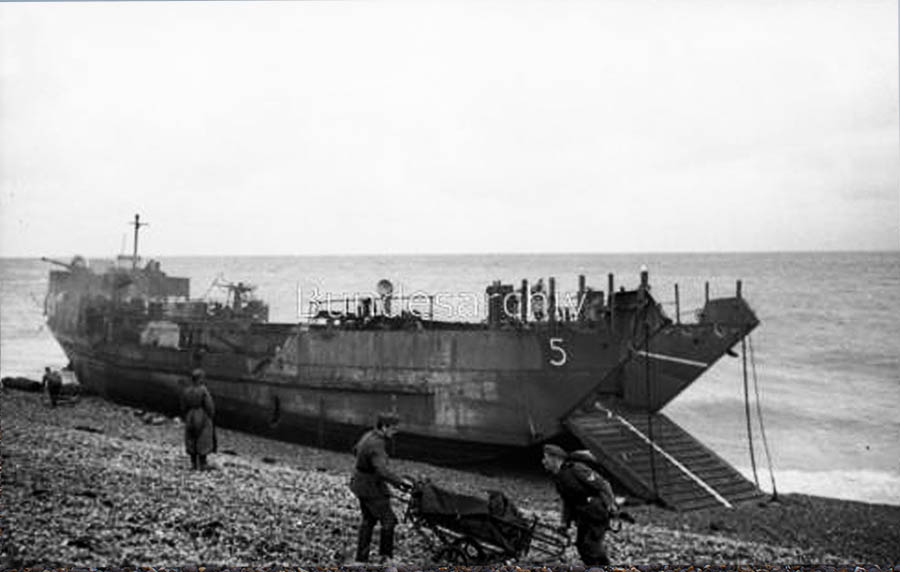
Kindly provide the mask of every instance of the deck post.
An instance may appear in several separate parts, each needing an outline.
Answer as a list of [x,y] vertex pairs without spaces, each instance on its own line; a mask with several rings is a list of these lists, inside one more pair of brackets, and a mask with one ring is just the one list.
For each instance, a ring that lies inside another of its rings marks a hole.
[[643,305],[647,299],[647,293],[649,289],[649,274],[646,266],[642,266],[640,272],[640,286],[638,292],[638,299]]
[[577,302],[577,317],[578,321],[583,321],[584,317],[584,301],[586,289],[586,277],[582,274],[579,276]]
[[705,282],[705,304],[709,303],[709,281]]
[[738,299],[742,298],[742,282],[741,280],[737,280],[736,285],[736,296]]
[[527,279],[523,279],[521,286],[521,302],[520,307],[521,315],[521,319],[523,323],[528,323],[529,301],[529,287]]
[[608,297],[609,311],[609,323],[610,329],[614,329],[615,319],[615,301],[614,278],[614,274],[609,272],[608,277],[608,289],[609,293]]
[[680,303],[679,286],[676,282],[674,286],[675,298],[676,320],[677,325],[681,323],[680,316]]
[[548,277],[548,288],[549,292],[548,299],[548,319],[550,323],[556,322],[556,286],[554,277]]

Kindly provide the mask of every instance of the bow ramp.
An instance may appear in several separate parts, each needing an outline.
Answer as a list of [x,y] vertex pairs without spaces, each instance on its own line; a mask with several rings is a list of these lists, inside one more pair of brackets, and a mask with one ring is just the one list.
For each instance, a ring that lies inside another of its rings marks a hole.
[[565,420],[565,425],[593,454],[610,475],[619,480],[633,494],[648,500],[659,499],[664,505],[677,510],[690,510],[723,506],[729,508],[738,502],[760,498],[763,493],[724,460],[663,414],[640,412],[620,407],[607,407],[598,402],[591,411],[574,413]]

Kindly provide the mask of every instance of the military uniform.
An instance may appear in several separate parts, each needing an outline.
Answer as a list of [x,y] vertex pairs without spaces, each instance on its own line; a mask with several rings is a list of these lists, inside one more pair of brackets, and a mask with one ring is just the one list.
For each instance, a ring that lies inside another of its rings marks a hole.
[[51,403],[51,407],[56,407],[63,383],[62,378],[60,373],[56,371],[52,371],[48,368],[45,369],[45,374],[42,381],[47,390]]
[[[184,423],[184,435],[186,452],[191,457],[192,469],[206,468],[206,456],[215,450],[215,429],[213,421],[215,413],[214,403],[208,390],[201,380],[187,387],[182,394],[182,408]],[[204,374],[195,371],[193,375],[202,380]]]
[[615,501],[610,484],[601,476],[586,464],[569,459],[564,461],[559,471],[553,479],[563,502],[563,522],[567,527],[574,520],[577,527],[576,548],[585,565],[608,565],[610,561],[603,545],[604,536],[609,527],[610,516],[615,509]]
[[388,468],[388,459],[386,447],[387,438],[379,429],[372,429],[363,436],[354,448],[356,456],[355,470],[350,482],[351,491],[358,497],[362,514],[362,520],[359,530],[356,557],[357,562],[368,562],[371,539],[376,523],[381,522],[379,549],[380,556],[392,559],[394,531],[397,519],[391,508],[388,483],[402,489],[406,484],[403,479]]

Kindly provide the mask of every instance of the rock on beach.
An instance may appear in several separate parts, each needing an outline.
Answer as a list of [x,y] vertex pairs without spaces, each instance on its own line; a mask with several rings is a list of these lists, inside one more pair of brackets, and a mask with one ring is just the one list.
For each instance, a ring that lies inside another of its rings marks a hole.
[[[182,442],[183,426],[175,419],[118,405],[90,396],[54,409],[47,407],[45,395],[2,388],[2,550],[0,560],[4,567],[211,567],[338,566],[352,562],[359,518],[357,502],[346,486],[353,460],[349,453],[322,450],[219,429],[219,452],[210,457],[215,470],[192,472]],[[885,567],[900,561],[900,508],[797,495],[784,495],[779,503],[680,514],[649,506],[631,509],[637,521],[606,537],[614,563],[625,565],[779,564],[814,563],[826,565],[869,564]],[[425,478],[463,493],[482,495],[488,490],[502,490],[524,511],[552,525],[559,521],[557,495],[548,480],[520,474],[489,476],[396,459],[392,464],[399,473]],[[434,564],[430,543],[404,521],[397,529],[396,561],[415,566]],[[566,563],[581,564],[571,546],[564,555]],[[522,566],[543,564],[527,557]],[[403,508],[399,501],[394,508],[400,516]]]

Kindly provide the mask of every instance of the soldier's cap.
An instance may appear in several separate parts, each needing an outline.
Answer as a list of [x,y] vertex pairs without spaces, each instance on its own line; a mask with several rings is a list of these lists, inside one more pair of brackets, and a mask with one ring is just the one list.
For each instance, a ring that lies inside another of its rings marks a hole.
[[546,444],[543,448],[543,452],[545,456],[554,457],[565,458],[569,455],[563,448],[557,445],[553,444]]
[[400,421],[399,417],[396,414],[388,412],[382,412],[378,414],[376,421],[376,427],[381,428],[386,427],[390,427],[398,425]]
[[205,373],[203,369],[201,368],[197,368],[193,370],[191,375],[192,379],[202,379],[205,377]]

